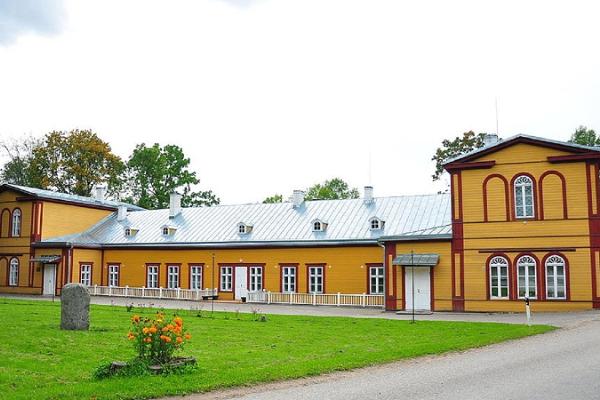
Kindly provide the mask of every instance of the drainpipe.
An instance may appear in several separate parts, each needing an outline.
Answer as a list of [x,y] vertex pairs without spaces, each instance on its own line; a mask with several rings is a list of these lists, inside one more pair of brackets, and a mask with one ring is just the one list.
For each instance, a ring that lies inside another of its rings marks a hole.
[[[380,243],[382,242],[377,241],[377,245],[383,248],[383,258],[384,274],[384,278],[387,274],[387,270],[388,271],[386,263],[386,253],[385,244]],[[384,310],[388,311],[387,310],[387,299],[388,283],[386,279],[384,279]],[[369,276],[368,273],[367,276]],[[369,284],[370,286],[370,281]]]

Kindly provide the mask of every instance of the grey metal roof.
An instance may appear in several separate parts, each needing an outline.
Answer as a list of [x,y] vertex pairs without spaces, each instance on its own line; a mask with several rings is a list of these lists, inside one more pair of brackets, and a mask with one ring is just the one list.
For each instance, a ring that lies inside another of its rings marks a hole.
[[[117,221],[116,214],[109,216],[84,233],[48,239],[41,244],[46,245],[54,243],[71,243],[83,245],[100,245],[112,247],[141,246],[193,246],[197,247],[258,246],[314,245],[375,243],[383,236],[405,236],[418,240],[450,234],[451,217],[450,194],[434,194],[375,198],[371,204],[365,204],[364,199],[307,201],[297,208],[293,208],[291,203],[232,205],[182,209],[181,214],[169,220],[169,209],[129,212],[125,220]],[[384,229],[370,231],[369,219],[375,216],[385,221]],[[313,232],[312,220],[327,221],[327,229],[322,232]],[[241,220],[254,228],[247,234],[238,234],[238,224]],[[164,236],[161,228],[167,224],[177,229],[173,235]],[[125,237],[124,230],[128,227],[140,229],[134,237]]]
[[531,135],[522,134],[518,134],[505,139],[500,139],[495,143],[475,149],[471,151],[452,158],[445,161],[444,164],[445,165],[467,157],[470,157],[479,153],[484,152],[501,145],[507,142],[522,138],[538,141],[550,144],[564,146],[579,150],[584,150],[598,152],[600,151],[600,147],[582,145],[574,143],[555,140]]
[[393,265],[410,266],[434,266],[438,264],[439,260],[439,254],[427,253],[415,253],[413,254],[409,253],[407,254],[402,254],[398,255],[393,261]]
[[11,189],[35,197],[61,201],[65,201],[85,205],[98,206],[112,208],[116,209],[120,206],[127,206],[128,210],[145,210],[142,208],[132,204],[109,200],[98,200],[92,197],[88,197],[63,193],[17,185],[8,183],[5,183],[0,186],[0,190]]

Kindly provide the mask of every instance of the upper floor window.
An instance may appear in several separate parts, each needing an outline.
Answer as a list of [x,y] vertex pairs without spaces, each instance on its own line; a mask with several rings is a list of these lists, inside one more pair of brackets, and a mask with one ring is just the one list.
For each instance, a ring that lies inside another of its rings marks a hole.
[[13,212],[12,217],[12,229],[11,236],[14,237],[19,237],[21,234],[21,210],[16,208]]
[[19,261],[17,258],[13,258],[10,260],[9,269],[9,277],[8,282],[9,286],[18,286],[19,274]]
[[376,217],[374,217],[369,220],[369,224],[370,230],[378,230],[383,229],[384,223],[385,222]]
[[526,298],[535,299],[537,296],[537,287],[536,264],[536,260],[530,256],[522,256],[517,261],[517,273],[518,295],[519,298]]
[[534,218],[534,203],[533,182],[531,178],[521,174],[514,182],[514,188],[515,218]]
[[239,223],[238,226],[238,233],[241,234],[247,234],[251,232],[253,227],[244,223]]

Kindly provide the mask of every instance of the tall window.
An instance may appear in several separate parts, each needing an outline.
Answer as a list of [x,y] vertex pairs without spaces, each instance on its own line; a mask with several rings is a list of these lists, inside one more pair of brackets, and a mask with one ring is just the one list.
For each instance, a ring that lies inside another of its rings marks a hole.
[[324,275],[323,266],[310,266],[308,269],[308,281],[309,285],[308,289],[309,293],[316,293],[318,294],[323,293],[324,279]]
[[80,267],[80,283],[83,285],[87,286],[91,286],[91,270],[92,268],[90,264],[81,264]]
[[190,267],[190,289],[202,289],[202,266],[195,265]]
[[546,298],[551,299],[566,299],[566,276],[565,261],[562,257],[555,255],[548,257],[545,263],[546,277]]
[[506,258],[500,256],[496,256],[491,259],[489,263],[490,275],[490,298],[509,298],[508,273],[508,262]]
[[536,262],[534,258],[529,256],[521,256],[517,262],[518,294],[519,298],[537,298],[537,290],[536,286],[537,281],[536,272]]
[[14,237],[19,237],[21,234],[21,210],[19,209],[15,209],[14,211],[13,209],[12,220],[12,229],[11,236]]
[[521,175],[514,181],[515,210],[515,218],[530,218],[534,217],[534,207],[533,184],[532,179],[527,176]]
[[169,289],[174,289],[179,288],[179,266],[177,265],[168,265],[167,268],[167,274],[168,280],[167,284]]
[[369,269],[369,288],[370,294],[384,294],[384,266],[370,266]]
[[9,286],[18,286],[19,272],[19,261],[17,258],[13,258],[10,260],[9,269]]
[[108,280],[109,286],[115,286],[113,287],[119,286],[119,265],[109,265],[108,268]]
[[220,276],[220,290],[223,291],[232,291],[232,283],[233,267],[228,266],[224,266],[220,268],[221,273]]
[[258,267],[254,266],[249,268],[250,288],[249,286],[250,291],[261,291],[263,288],[263,271],[262,267]]
[[282,269],[282,292],[287,293],[296,293],[296,266],[283,266]]
[[147,278],[146,287],[149,288],[158,288],[159,286],[159,265],[148,265],[147,268]]

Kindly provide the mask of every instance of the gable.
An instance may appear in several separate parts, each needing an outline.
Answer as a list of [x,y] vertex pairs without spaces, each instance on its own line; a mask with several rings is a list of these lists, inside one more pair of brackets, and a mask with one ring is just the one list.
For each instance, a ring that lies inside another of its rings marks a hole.
[[536,144],[528,143],[516,143],[511,145],[473,159],[474,162],[494,161],[498,164],[537,162],[547,162],[549,156],[560,156],[577,154],[571,151],[569,152],[563,150],[559,150],[554,148],[550,148]]

